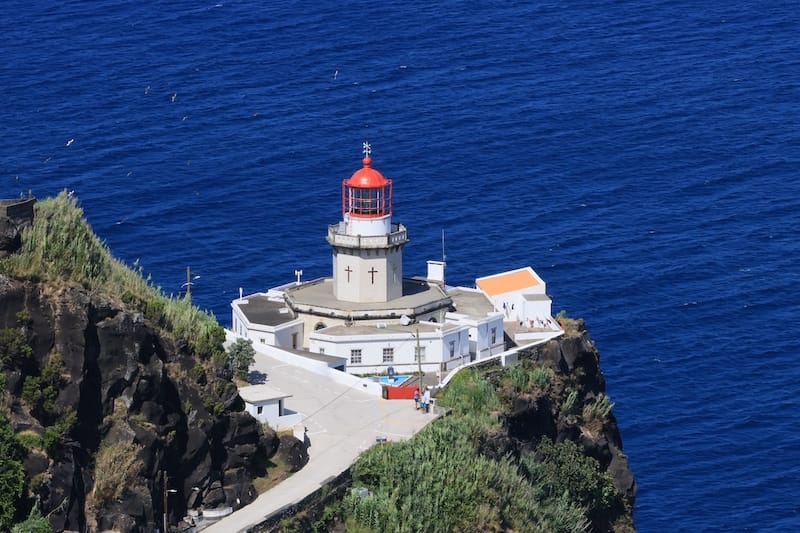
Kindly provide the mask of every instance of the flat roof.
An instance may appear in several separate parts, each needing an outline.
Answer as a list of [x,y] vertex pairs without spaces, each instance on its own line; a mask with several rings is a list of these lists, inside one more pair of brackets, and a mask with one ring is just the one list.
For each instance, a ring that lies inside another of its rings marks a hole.
[[537,278],[530,266],[519,269],[477,279],[475,284],[490,297],[527,288],[536,286],[541,284],[541,280]]
[[551,301],[551,299],[548,295],[539,293],[535,293],[531,294],[523,294],[523,298],[528,301]]
[[285,348],[281,348],[282,350],[310,359],[326,363],[331,363],[331,362],[339,364],[348,360],[348,357],[316,353],[305,350]]
[[255,294],[242,299],[236,300],[233,303],[239,307],[247,319],[252,324],[259,324],[271,326],[276,326],[295,319],[294,315],[284,301],[275,301],[269,300],[264,294]]
[[495,311],[494,306],[484,293],[476,290],[471,290],[460,287],[455,287],[448,290],[448,294],[451,296],[456,312],[470,317],[479,318],[485,318],[487,314]]
[[322,278],[286,289],[287,297],[293,306],[302,306],[337,310],[342,312],[355,314],[363,312],[387,313],[396,312],[402,314],[408,310],[417,309],[434,303],[436,308],[450,305],[451,300],[439,285],[419,279],[409,278],[403,278],[403,296],[387,302],[373,302],[363,303],[338,300],[333,294],[333,278]]
[[407,334],[413,337],[418,331],[422,334],[435,332],[440,329],[446,331],[461,327],[460,325],[448,323],[434,323],[422,322],[420,323],[413,323],[406,326],[396,323],[386,323],[384,327],[379,327],[375,324],[371,325],[361,325],[355,324],[350,326],[342,325],[333,326],[319,330],[314,333],[333,336],[349,336],[353,335],[366,336],[380,336],[402,334]]
[[290,394],[284,393],[267,385],[260,384],[244,387],[239,389],[239,395],[245,402],[252,403],[287,398],[293,396]]

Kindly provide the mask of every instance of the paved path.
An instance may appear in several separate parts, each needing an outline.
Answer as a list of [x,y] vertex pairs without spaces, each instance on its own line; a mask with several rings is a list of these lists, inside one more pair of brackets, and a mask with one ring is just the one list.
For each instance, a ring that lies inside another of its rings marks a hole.
[[324,481],[342,472],[352,464],[361,452],[373,445],[377,436],[383,436],[390,440],[406,440],[436,417],[432,414],[424,414],[414,409],[412,400],[385,400],[333,382],[319,375],[301,368],[283,363],[266,355],[257,353],[255,363],[250,369],[266,373],[271,387],[293,395],[284,402],[286,409],[300,412],[306,417],[304,421],[310,441],[309,462],[304,468],[276,486],[258,497],[255,501],[203,530],[208,533],[229,533],[242,531],[262,521],[272,513],[290,504],[298,502],[321,486]]

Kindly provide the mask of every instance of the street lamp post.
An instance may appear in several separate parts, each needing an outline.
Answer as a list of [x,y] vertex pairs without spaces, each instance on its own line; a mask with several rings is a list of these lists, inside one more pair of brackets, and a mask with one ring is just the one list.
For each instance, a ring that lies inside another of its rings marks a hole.
[[199,279],[202,276],[196,275],[192,278],[190,266],[186,266],[186,282],[180,286],[182,287],[186,287],[186,295],[185,295],[187,302],[191,303],[191,287],[193,284],[193,280]]
[[168,493],[177,493],[177,489],[168,489],[168,478],[167,471],[163,469],[163,486],[164,490],[163,497],[164,512],[163,517],[163,528],[164,533],[168,533]]

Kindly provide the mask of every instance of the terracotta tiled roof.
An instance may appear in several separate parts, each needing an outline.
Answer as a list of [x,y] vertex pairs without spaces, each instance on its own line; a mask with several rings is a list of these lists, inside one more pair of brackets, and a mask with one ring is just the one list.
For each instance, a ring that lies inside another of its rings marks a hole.
[[540,281],[532,274],[531,270],[527,268],[521,269],[479,279],[476,282],[477,286],[490,297],[539,285]]

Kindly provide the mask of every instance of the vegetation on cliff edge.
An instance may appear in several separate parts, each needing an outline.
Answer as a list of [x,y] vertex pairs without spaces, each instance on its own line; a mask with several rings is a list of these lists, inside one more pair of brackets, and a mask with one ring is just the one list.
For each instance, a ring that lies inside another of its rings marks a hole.
[[[225,338],[224,330],[212,315],[194,306],[186,299],[167,296],[147,278],[143,278],[143,269],[136,263],[130,268],[114,257],[85,220],[76,198],[62,191],[57,197],[36,202],[33,225],[24,229],[21,248],[15,253],[0,259],[0,274],[36,284],[45,295],[78,289],[111,301],[119,308],[141,312],[166,339],[172,339],[178,351],[190,356],[187,371],[184,364],[169,363],[164,367],[171,373],[183,373],[173,378],[200,384],[206,394],[204,406],[211,415],[219,415],[225,408],[222,398],[230,398],[230,369],[241,371],[241,365],[249,361],[247,351],[234,357],[225,353],[222,344]],[[32,528],[43,520],[36,505],[30,506],[41,480],[36,477],[26,481],[22,462],[27,454],[52,455],[54,450],[75,425],[77,416],[73,406],[60,404],[57,399],[66,375],[62,356],[56,352],[34,357],[30,342],[30,314],[24,309],[17,314],[17,326],[0,328],[0,439],[0,450],[3,461],[0,477],[0,530],[7,530],[31,508],[31,514],[26,522]],[[123,450],[128,462],[120,462],[119,446],[113,452],[107,443],[100,442],[93,490],[87,495],[91,505],[100,506],[116,500],[127,485],[127,477],[140,469],[134,458],[137,449]],[[43,434],[27,430],[14,435],[7,417],[12,400],[5,392],[5,372],[15,372],[22,377],[14,401],[39,422],[44,429]]]
[[186,341],[195,352],[204,357],[220,356],[221,343],[224,339],[224,332],[212,315],[194,306],[186,299],[165,296],[159,288],[152,285],[149,277],[143,277],[143,270],[137,261],[131,268],[112,256],[106,245],[100,240],[86,221],[76,198],[62,191],[58,196],[36,202],[34,223],[23,233],[22,248],[17,253],[0,260],[0,273],[16,278],[45,282],[52,287],[62,287],[72,283],[108,296],[115,295],[127,304],[132,305],[140,311],[153,323],[180,340]]
[[[533,447],[516,456],[508,452],[492,458],[485,444],[501,431],[500,411],[506,407],[497,387],[476,369],[461,371],[450,383],[439,403],[451,409],[451,415],[429,425],[408,442],[390,443],[369,448],[352,467],[353,487],[365,487],[369,493],[353,489],[336,508],[327,510],[327,518],[338,514],[349,531],[454,531],[583,532],[601,525],[603,530],[625,513],[624,504],[609,475],[575,443],[567,440],[556,445],[546,436]],[[503,381],[510,381],[520,394],[538,394],[551,386],[550,370],[540,367],[528,368],[518,364],[501,371]]]

